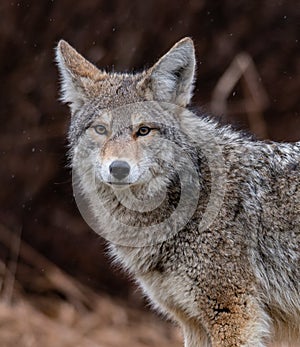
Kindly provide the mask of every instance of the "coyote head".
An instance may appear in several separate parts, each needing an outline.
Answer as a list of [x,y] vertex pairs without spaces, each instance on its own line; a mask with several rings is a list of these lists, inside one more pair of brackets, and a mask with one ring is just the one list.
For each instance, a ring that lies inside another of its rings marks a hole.
[[144,72],[135,74],[110,73],[100,70],[80,55],[66,41],[60,41],[57,48],[57,61],[61,75],[62,89],[62,100],[69,104],[72,116],[69,137],[71,145],[72,166],[80,166],[83,171],[87,169],[92,165],[94,175],[98,181],[115,187],[134,186],[147,183],[158,186],[158,176],[164,182],[168,176],[165,171],[170,169],[170,160],[180,162],[180,154],[178,158],[174,149],[166,139],[181,146],[186,143],[181,128],[182,114],[188,112],[185,108],[190,101],[192,94],[195,65],[194,45],[191,39],[185,38],[179,42],[152,67]]

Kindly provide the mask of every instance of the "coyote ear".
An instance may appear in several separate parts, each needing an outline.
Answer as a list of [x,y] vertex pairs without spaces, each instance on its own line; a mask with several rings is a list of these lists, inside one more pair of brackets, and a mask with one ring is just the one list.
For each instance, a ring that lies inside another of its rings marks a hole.
[[56,62],[57,62],[61,77],[61,100],[69,104],[72,112],[80,107],[88,97],[88,89],[93,83],[105,78],[105,73],[101,72],[99,69],[89,62],[64,40],[60,40],[56,50]]
[[149,71],[150,75],[150,88],[154,94],[154,98],[162,101],[173,102],[180,106],[185,107],[190,101],[192,97],[193,86],[196,62],[195,61],[194,45],[192,39],[187,37],[181,40],[172,47]]

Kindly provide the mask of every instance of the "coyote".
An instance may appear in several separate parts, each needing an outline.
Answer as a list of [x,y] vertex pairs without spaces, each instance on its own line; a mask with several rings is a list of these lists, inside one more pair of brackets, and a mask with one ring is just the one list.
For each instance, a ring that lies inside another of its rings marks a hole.
[[59,42],[56,55],[61,77],[62,101],[69,104],[72,117],[69,133],[70,155],[75,196],[81,211],[90,225],[107,239],[112,257],[134,276],[155,307],[179,323],[183,331],[185,347],[265,347],[275,343],[284,343],[294,347],[300,344],[300,143],[282,143],[258,141],[217,123],[205,115],[197,115],[187,108],[192,96],[195,68],[195,55],[193,41],[189,38],[184,38],[176,44],[150,68],[140,73],[109,73],[99,69],[85,59],[63,39]]

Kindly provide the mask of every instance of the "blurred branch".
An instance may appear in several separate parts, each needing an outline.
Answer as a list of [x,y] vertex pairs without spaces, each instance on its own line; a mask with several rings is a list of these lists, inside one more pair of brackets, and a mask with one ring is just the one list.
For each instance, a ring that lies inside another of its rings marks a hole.
[[[245,53],[240,53],[235,57],[230,65],[219,80],[212,94],[211,107],[212,111],[217,114],[231,114],[240,113],[244,111],[247,115],[251,131],[259,136],[265,138],[268,136],[266,123],[263,116],[263,111],[269,106],[269,100],[265,90],[260,82],[261,80],[254,63],[249,54]],[[242,83],[242,89],[245,96],[243,100],[229,104],[229,98],[237,84],[241,79]]]
[[10,250],[10,260],[5,270],[5,273],[3,277],[2,292],[2,297],[3,301],[7,303],[11,303],[12,301],[13,293],[14,289],[15,277],[17,269],[19,255],[20,251],[21,237],[21,233],[22,229],[20,227],[17,233],[12,233],[10,234],[14,236],[12,237],[11,238],[10,245],[8,245]]

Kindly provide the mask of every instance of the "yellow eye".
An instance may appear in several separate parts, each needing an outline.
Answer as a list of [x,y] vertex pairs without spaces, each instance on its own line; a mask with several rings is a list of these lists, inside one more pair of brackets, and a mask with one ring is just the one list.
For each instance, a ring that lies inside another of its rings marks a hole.
[[95,128],[94,129],[96,132],[97,133],[101,135],[103,135],[107,134],[107,130],[105,126],[101,125],[97,125],[93,127]]
[[136,134],[138,136],[144,136],[148,135],[151,131],[152,129],[146,126],[143,126],[139,128]]

